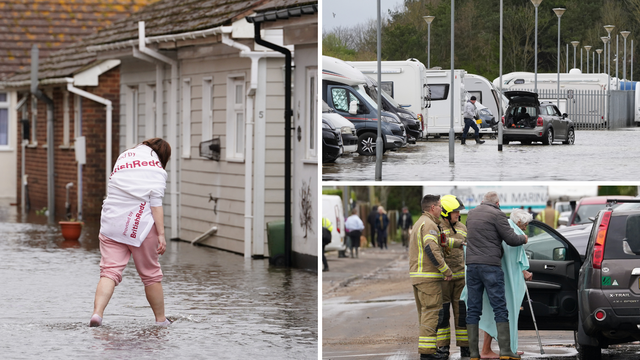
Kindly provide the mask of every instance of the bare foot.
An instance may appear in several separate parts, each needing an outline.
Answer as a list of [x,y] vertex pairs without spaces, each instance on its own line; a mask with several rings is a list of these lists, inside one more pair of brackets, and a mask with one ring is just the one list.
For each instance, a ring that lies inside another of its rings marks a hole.
[[489,352],[481,352],[480,355],[481,359],[499,359],[499,355],[492,351],[492,350]]

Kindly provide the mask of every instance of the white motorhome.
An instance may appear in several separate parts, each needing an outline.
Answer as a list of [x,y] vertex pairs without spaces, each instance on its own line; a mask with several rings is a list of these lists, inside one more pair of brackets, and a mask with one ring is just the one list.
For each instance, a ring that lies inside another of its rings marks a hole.
[[[419,61],[415,59],[409,59],[405,61],[385,61],[381,62],[381,82],[380,87],[403,107],[416,113],[422,125],[422,130],[426,135],[424,119],[427,117],[429,104],[429,89],[427,84],[426,67]],[[364,74],[377,81],[377,61],[350,61],[349,63]]]

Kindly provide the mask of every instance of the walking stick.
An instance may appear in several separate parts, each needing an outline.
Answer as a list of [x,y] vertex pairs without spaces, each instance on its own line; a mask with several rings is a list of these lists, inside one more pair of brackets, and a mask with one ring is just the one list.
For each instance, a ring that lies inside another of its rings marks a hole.
[[528,288],[525,283],[525,287],[531,313],[538,341],[540,349],[540,354],[545,354],[541,343],[541,339],[538,330],[532,306],[532,302],[529,293]]

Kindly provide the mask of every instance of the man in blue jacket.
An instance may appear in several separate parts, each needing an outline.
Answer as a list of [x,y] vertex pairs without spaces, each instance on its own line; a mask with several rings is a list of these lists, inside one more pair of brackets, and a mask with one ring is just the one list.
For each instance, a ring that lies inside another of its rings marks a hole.
[[479,321],[482,313],[482,301],[483,293],[486,289],[492,307],[494,311],[500,350],[500,358],[505,360],[520,359],[520,357],[512,352],[510,344],[510,334],[505,294],[504,274],[501,267],[501,259],[503,255],[502,241],[511,246],[519,246],[527,243],[528,239],[527,235],[517,235],[509,224],[506,214],[500,210],[499,197],[496,192],[489,192],[484,195],[483,203],[469,211],[466,224],[468,229],[466,259],[467,313],[467,329],[471,359],[480,359],[478,344]]

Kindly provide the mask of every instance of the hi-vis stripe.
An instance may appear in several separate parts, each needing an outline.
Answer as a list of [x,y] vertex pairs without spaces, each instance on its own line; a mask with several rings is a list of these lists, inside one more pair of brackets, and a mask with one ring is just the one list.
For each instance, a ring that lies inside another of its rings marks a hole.
[[419,337],[419,348],[424,348],[431,349],[431,348],[435,349],[436,347],[436,337]]
[[450,332],[450,328],[448,327],[446,328],[438,329],[437,332],[437,341],[450,340],[451,337]]
[[468,334],[466,329],[456,329],[456,340],[459,341],[468,341]]
[[418,229],[416,233],[416,238],[418,245],[418,271],[414,272],[410,272],[410,277],[419,277],[441,279],[445,277],[441,274],[445,272],[450,268],[445,264],[440,268],[437,269],[442,273],[430,272],[423,272],[424,251],[424,247],[427,241],[432,240],[438,244],[438,239],[435,235],[429,234],[425,235],[421,240],[420,235],[424,223],[422,223]]
[[466,232],[462,230],[457,230],[457,232],[465,237],[467,237],[467,232]]
[[457,279],[464,278],[465,276],[465,272],[455,272],[457,273],[453,273],[453,279]]
[[417,240],[419,253],[418,264],[418,273],[422,272],[422,267],[423,255],[423,245],[421,240],[420,237],[421,230],[424,225],[424,221],[417,230],[416,234]]
[[445,272],[450,269],[449,268],[446,263],[443,263],[443,266],[439,267],[438,269],[441,273],[445,273]]

